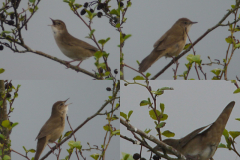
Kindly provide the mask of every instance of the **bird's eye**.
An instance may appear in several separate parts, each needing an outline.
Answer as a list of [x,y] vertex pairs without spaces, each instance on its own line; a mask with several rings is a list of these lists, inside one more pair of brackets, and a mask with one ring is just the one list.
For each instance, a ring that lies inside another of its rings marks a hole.
[[184,24],[187,24],[187,22],[184,22]]
[[64,104],[62,103],[59,105],[62,106]]
[[58,22],[58,26],[59,25],[62,23]]

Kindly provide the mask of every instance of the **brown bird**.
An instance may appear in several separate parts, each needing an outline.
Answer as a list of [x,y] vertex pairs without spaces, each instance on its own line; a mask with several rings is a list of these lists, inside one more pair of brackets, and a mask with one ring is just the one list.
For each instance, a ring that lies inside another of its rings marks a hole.
[[160,39],[155,42],[153,51],[144,59],[142,61],[139,66],[139,70],[140,72],[144,72],[155,62],[160,58],[164,56],[167,57],[169,57],[178,56],[183,49],[185,45],[187,37],[186,31],[188,33],[192,25],[193,24],[198,22],[193,22],[186,18],[180,18],[180,19],[176,21],[176,22]]
[[[210,125],[206,126],[205,126],[195,130],[186,136],[180,139],[167,139],[163,140],[163,142],[174,148],[183,154],[189,160],[207,160],[212,159],[212,158],[216,151],[219,143],[220,143],[221,137],[232,110],[236,102],[232,101],[225,108],[214,123],[212,123],[210,127],[201,133],[198,132],[200,132],[204,129]],[[153,148],[156,149],[162,152],[162,148],[158,146],[157,146]],[[170,155],[171,153],[166,152]]]
[[80,61],[78,65],[77,64],[78,68],[82,61],[94,55],[95,52],[99,49],[83,41],[76,38],[69,34],[65,24],[63,21],[59,20],[54,20],[50,18],[54,24],[50,25],[53,31],[54,37],[57,44],[59,48],[65,56],[69,57],[70,58],[74,60],[72,61],[66,61],[67,63],[67,67],[72,62],[76,61]]
[[36,152],[34,160],[38,160],[42,152],[48,143],[54,143],[61,135],[64,129],[65,125],[65,119],[69,104],[65,104],[68,99],[64,101],[58,101],[55,103],[54,104],[52,108],[52,112],[50,117],[47,121],[43,126],[40,131],[36,139],[38,139]]

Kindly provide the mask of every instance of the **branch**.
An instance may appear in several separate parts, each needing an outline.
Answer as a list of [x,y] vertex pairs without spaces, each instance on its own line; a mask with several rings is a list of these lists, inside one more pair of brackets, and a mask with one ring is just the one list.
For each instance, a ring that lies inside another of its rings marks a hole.
[[[186,159],[185,156],[178,152],[177,150],[170,146],[166,144],[161,141],[160,141],[153,136],[151,134],[150,136],[148,135],[144,132],[138,129],[127,122],[121,118],[120,119],[120,123],[125,126],[126,126],[129,131],[139,134],[140,136],[145,138],[155,143],[159,146],[166,150],[167,151],[168,151],[179,158],[179,159],[184,160]],[[142,144],[156,154],[162,157],[170,159],[169,158],[167,155],[163,155],[158,153],[157,150],[154,149],[147,145],[146,146],[146,142],[142,141],[141,142]]]

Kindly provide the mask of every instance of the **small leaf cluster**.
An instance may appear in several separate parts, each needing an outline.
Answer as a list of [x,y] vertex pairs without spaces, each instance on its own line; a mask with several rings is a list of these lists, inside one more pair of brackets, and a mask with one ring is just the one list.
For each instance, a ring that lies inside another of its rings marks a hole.
[[219,148],[226,148],[230,150],[235,150],[234,143],[236,143],[235,140],[240,134],[240,131],[229,131],[225,129],[224,128],[223,135],[225,138],[226,144],[220,143],[218,147]]

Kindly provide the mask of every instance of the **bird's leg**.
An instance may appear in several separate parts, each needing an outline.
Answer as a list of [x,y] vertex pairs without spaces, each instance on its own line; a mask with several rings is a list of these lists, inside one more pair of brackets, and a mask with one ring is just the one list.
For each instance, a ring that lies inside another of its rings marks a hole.
[[81,64],[82,60],[73,60],[71,61],[64,61],[66,62],[65,66],[66,64],[67,68],[69,68],[69,64],[76,61],[80,61],[80,63],[76,66],[80,69],[79,65]]
[[64,64],[68,67],[66,68],[69,68],[69,64],[72,62],[77,61],[75,60],[71,61],[65,61],[66,64]]
[[54,150],[48,145],[50,144],[47,144],[50,149],[51,149],[53,154],[54,154]]
[[80,70],[80,67],[79,67],[82,61],[81,59],[78,65],[77,65]]

